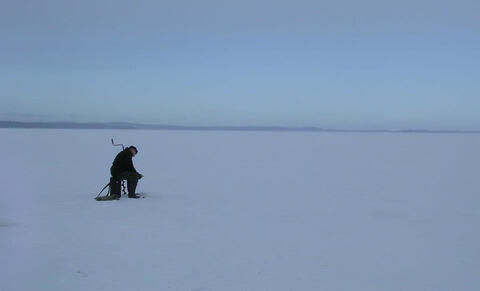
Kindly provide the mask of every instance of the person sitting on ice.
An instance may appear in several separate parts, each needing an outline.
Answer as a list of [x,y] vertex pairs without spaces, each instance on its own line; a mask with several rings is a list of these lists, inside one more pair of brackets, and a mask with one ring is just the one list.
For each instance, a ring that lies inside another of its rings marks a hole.
[[[144,176],[134,168],[132,159],[138,152],[137,148],[133,145],[129,147],[118,153],[114,160],[110,169],[112,177],[116,180],[127,180],[128,196],[130,198],[138,198],[135,192],[137,186],[138,180]],[[114,193],[115,196],[118,196],[115,198],[120,198],[120,193]]]

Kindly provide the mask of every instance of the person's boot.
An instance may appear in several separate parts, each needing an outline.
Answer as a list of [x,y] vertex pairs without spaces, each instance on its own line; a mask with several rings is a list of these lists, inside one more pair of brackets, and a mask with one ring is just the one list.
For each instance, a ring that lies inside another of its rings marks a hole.
[[110,195],[112,200],[119,200],[120,199],[120,195],[116,194],[112,194]]
[[132,198],[137,199],[140,197],[135,194],[130,194],[129,192],[128,197],[128,198]]

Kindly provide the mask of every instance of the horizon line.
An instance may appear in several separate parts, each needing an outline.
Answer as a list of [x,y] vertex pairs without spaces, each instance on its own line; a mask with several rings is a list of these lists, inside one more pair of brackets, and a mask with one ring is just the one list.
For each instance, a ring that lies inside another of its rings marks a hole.
[[480,133],[480,130],[446,130],[414,129],[345,129],[325,128],[314,126],[256,126],[252,125],[244,126],[193,126],[158,124],[152,124],[114,121],[110,122],[85,122],[63,121],[18,121],[0,120],[0,128],[50,129],[107,129],[130,130],[182,130],[205,131],[268,131],[301,132],[346,132],[373,133],[377,132],[392,133],[453,133],[476,134]]

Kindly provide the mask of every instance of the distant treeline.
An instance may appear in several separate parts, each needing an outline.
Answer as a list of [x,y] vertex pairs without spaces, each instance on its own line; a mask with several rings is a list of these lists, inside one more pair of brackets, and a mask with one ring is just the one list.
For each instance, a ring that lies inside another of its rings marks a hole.
[[28,128],[32,129],[36,128],[51,129],[114,129],[137,130],[182,130],[205,131],[278,131],[301,132],[368,132],[372,133],[376,132],[395,133],[471,133],[475,134],[480,133],[480,131],[443,130],[406,129],[404,130],[361,130],[349,129],[345,130],[339,129],[326,129],[318,127],[293,127],[271,126],[182,126],[170,125],[144,124],[117,122],[97,123],[58,122],[29,122],[7,121],[0,121],[0,128]]

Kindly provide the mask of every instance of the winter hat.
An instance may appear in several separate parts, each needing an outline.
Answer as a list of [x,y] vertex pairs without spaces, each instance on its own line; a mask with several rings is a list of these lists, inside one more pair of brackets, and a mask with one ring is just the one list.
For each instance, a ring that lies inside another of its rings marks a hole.
[[138,155],[138,151],[136,147],[132,145],[133,146],[128,147],[131,149],[134,149]]

